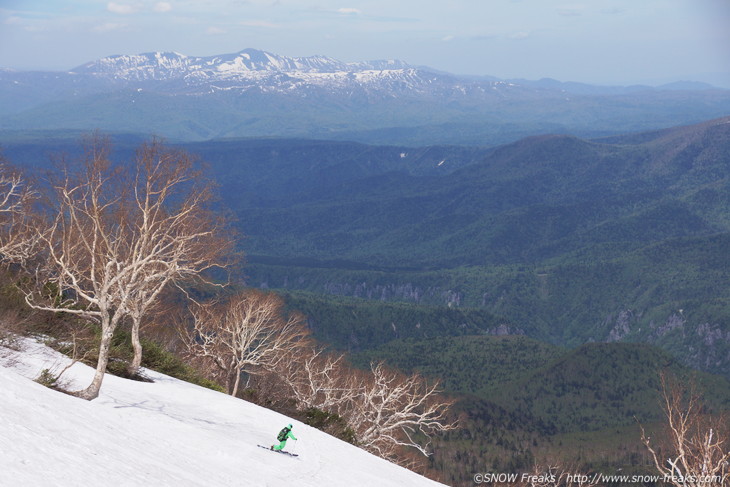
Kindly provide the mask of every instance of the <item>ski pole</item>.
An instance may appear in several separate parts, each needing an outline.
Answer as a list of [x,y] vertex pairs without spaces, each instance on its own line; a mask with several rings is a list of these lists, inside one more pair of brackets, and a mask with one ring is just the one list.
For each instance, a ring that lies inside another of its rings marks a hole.
[[295,444],[292,452],[293,454],[296,450],[297,442],[299,440],[295,440]]

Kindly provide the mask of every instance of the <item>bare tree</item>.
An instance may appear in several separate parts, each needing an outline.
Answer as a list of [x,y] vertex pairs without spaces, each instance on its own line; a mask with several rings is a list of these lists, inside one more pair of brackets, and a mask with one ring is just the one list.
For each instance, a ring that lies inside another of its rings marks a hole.
[[114,331],[128,317],[137,332],[142,316],[170,280],[194,274],[212,266],[227,246],[214,237],[216,229],[200,205],[207,199],[206,192],[194,188],[187,195],[182,186],[189,181],[191,164],[190,157],[181,152],[164,150],[157,142],[142,147],[130,173],[129,166],[113,168],[108,157],[108,144],[95,138],[87,148],[82,170],[72,171],[67,168],[60,180],[53,183],[55,194],[55,215],[38,234],[48,261],[38,276],[46,292],[32,291],[26,293],[26,303],[37,309],[68,313],[97,322],[102,328],[96,372],[90,386],[76,394],[90,400],[98,396],[108,360],[108,353]]
[[344,356],[340,354],[329,354],[321,350],[312,349],[290,353],[277,370],[278,375],[290,388],[299,408],[317,408],[327,411],[336,411],[346,403],[352,401],[358,393],[358,389],[348,384],[347,377],[353,372],[344,365]]
[[425,456],[429,456],[428,448],[432,434],[456,428],[456,423],[447,423],[447,411],[452,403],[438,396],[438,383],[428,385],[424,379],[417,374],[406,376],[389,370],[381,363],[371,364],[371,375],[355,379],[355,386],[358,392],[354,399],[341,414],[356,433],[357,440],[363,448],[384,458],[396,458],[399,447],[413,447]]
[[242,373],[254,374],[264,370],[275,370],[290,353],[311,347],[308,330],[302,316],[296,313],[285,314],[283,300],[275,294],[252,290],[247,290],[234,295],[227,302],[197,305],[192,308],[194,323],[192,331],[183,330],[183,337],[191,354],[198,357],[204,357],[213,363],[224,377],[227,389],[232,396],[237,394]]
[[679,487],[721,487],[730,484],[730,445],[728,445],[728,425],[725,418],[715,419],[704,412],[700,397],[692,385],[687,391],[676,382],[668,379],[662,374],[662,406],[667,421],[669,444],[666,452],[652,445],[651,440],[642,427],[642,441],[651,454],[655,467],[667,483]]
[[408,376],[387,369],[383,363],[371,364],[370,372],[356,370],[347,366],[342,355],[327,354],[320,350],[312,349],[303,353],[298,352],[278,369],[279,376],[288,384],[299,406],[306,408],[314,407],[340,415],[354,432],[359,445],[366,450],[385,458],[401,461],[406,458],[398,451],[403,447],[410,447],[427,456],[431,437],[435,434],[455,428],[457,424],[448,422],[447,415],[451,402],[440,397],[438,393],[438,383],[428,385],[424,379],[416,374]]
[[207,208],[211,198],[211,185],[199,187],[200,174],[193,170],[193,159],[184,152],[166,149],[157,141],[144,145],[138,150],[132,209],[136,232],[131,251],[131,261],[135,263],[133,272],[130,276],[130,281],[141,281],[140,285],[134,287],[135,294],[125,303],[132,321],[132,341],[134,355],[130,368],[130,373],[137,373],[142,361],[142,347],[140,341],[140,327],[147,312],[157,301],[160,294],[170,282],[196,278],[208,269],[225,266],[223,259],[230,253],[232,242],[227,236],[224,221]]
[[34,252],[35,246],[38,240],[36,232],[33,231],[31,206],[38,197],[38,193],[25,183],[19,172],[11,168],[0,159],[0,260],[7,263],[17,263],[24,264]]

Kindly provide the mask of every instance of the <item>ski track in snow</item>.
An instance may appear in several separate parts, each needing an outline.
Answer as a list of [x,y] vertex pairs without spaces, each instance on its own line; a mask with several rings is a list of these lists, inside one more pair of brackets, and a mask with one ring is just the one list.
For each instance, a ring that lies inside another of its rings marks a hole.
[[[32,381],[45,368],[59,370],[68,362],[68,358],[31,339],[21,339],[21,353],[0,347],[0,485],[32,487],[61,486],[273,486],[292,485],[310,487],[351,485],[408,487],[441,485],[273,411],[148,370],[143,372],[155,382],[139,382],[106,375],[99,398],[89,402],[54,391]],[[278,454],[256,447],[271,444],[279,430],[292,421],[298,441],[289,440],[286,449],[300,454],[296,458]],[[76,363],[62,378],[72,390],[86,387],[93,376],[93,368]]]

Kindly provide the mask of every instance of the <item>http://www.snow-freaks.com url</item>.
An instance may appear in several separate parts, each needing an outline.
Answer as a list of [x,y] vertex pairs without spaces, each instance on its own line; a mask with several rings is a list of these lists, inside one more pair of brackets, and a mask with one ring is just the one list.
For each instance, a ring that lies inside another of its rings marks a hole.
[[[590,474],[565,474],[566,478],[561,479],[568,485],[574,484],[579,485],[629,484],[664,483],[688,482],[698,485],[706,484],[707,485],[718,484],[721,480],[720,476],[692,477],[686,477],[666,475],[637,474],[627,475],[606,474],[598,472]],[[559,479],[553,474],[515,473],[475,473],[473,479],[476,484],[504,485],[515,484],[544,484],[554,483]]]

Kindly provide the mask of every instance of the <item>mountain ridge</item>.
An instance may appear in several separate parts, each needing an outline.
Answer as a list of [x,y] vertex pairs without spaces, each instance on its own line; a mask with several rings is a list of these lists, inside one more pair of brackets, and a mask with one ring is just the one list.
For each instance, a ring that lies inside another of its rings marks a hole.
[[440,144],[495,146],[527,136],[548,133],[567,133],[582,137],[607,136],[697,122],[730,114],[730,91],[689,84],[668,87],[605,87],[550,80],[535,82],[455,75],[397,60],[343,62],[323,55],[293,58],[251,48],[234,53],[202,57],[189,56],[172,51],[110,56],[83,64],[65,72],[26,72],[0,69],[0,130],[54,130],[67,129],[151,133],[182,141],[208,140],[224,137],[275,136],[349,140],[367,143],[416,146]]
[[139,75],[128,77],[135,80],[146,79],[145,74],[158,74],[153,68],[162,68],[162,74],[184,76],[193,74],[199,76],[210,76],[216,72],[225,75],[241,75],[256,71],[281,72],[311,72],[320,73],[353,72],[371,70],[402,69],[415,69],[406,63],[398,60],[382,60],[347,63],[325,56],[319,55],[304,57],[287,57],[260,50],[248,48],[235,53],[214,55],[202,57],[190,56],[176,52],[151,52],[134,55],[113,55],[83,64],[71,70],[71,73],[120,76],[126,70]]
[[[88,77],[122,86],[170,94],[204,95],[219,91],[293,94],[301,96],[312,90],[325,89],[353,96],[357,95],[356,91],[375,91],[371,94],[395,93],[407,97],[409,92],[425,93],[429,91],[429,85],[439,81],[443,85],[454,84],[456,77],[421,68],[417,68],[398,60],[382,60],[353,62],[347,63],[327,56],[289,57],[255,49],[245,49],[238,52],[203,57],[191,56],[175,52],[152,52],[133,55],[117,55],[105,57],[74,68],[68,74]],[[462,88],[457,84],[450,95]]]
[[[723,246],[727,245],[730,226],[729,180],[730,116],[697,124],[611,139],[586,140],[566,135],[540,135],[492,149],[450,150],[446,147],[414,149],[318,144],[333,150],[328,154],[311,142],[299,142],[289,147],[274,143],[251,154],[237,149],[238,169],[226,162],[223,152],[216,153],[215,167],[225,169],[224,186],[230,207],[239,214],[247,239],[244,247],[250,256],[247,272],[252,284],[374,299],[480,308],[505,317],[531,336],[561,344],[624,340],[658,343],[692,365],[728,375],[730,339]],[[247,179],[235,176],[245,165],[257,179],[242,192],[233,189]],[[264,176],[264,168],[275,169],[281,177]],[[255,169],[242,161],[256,160]]]

